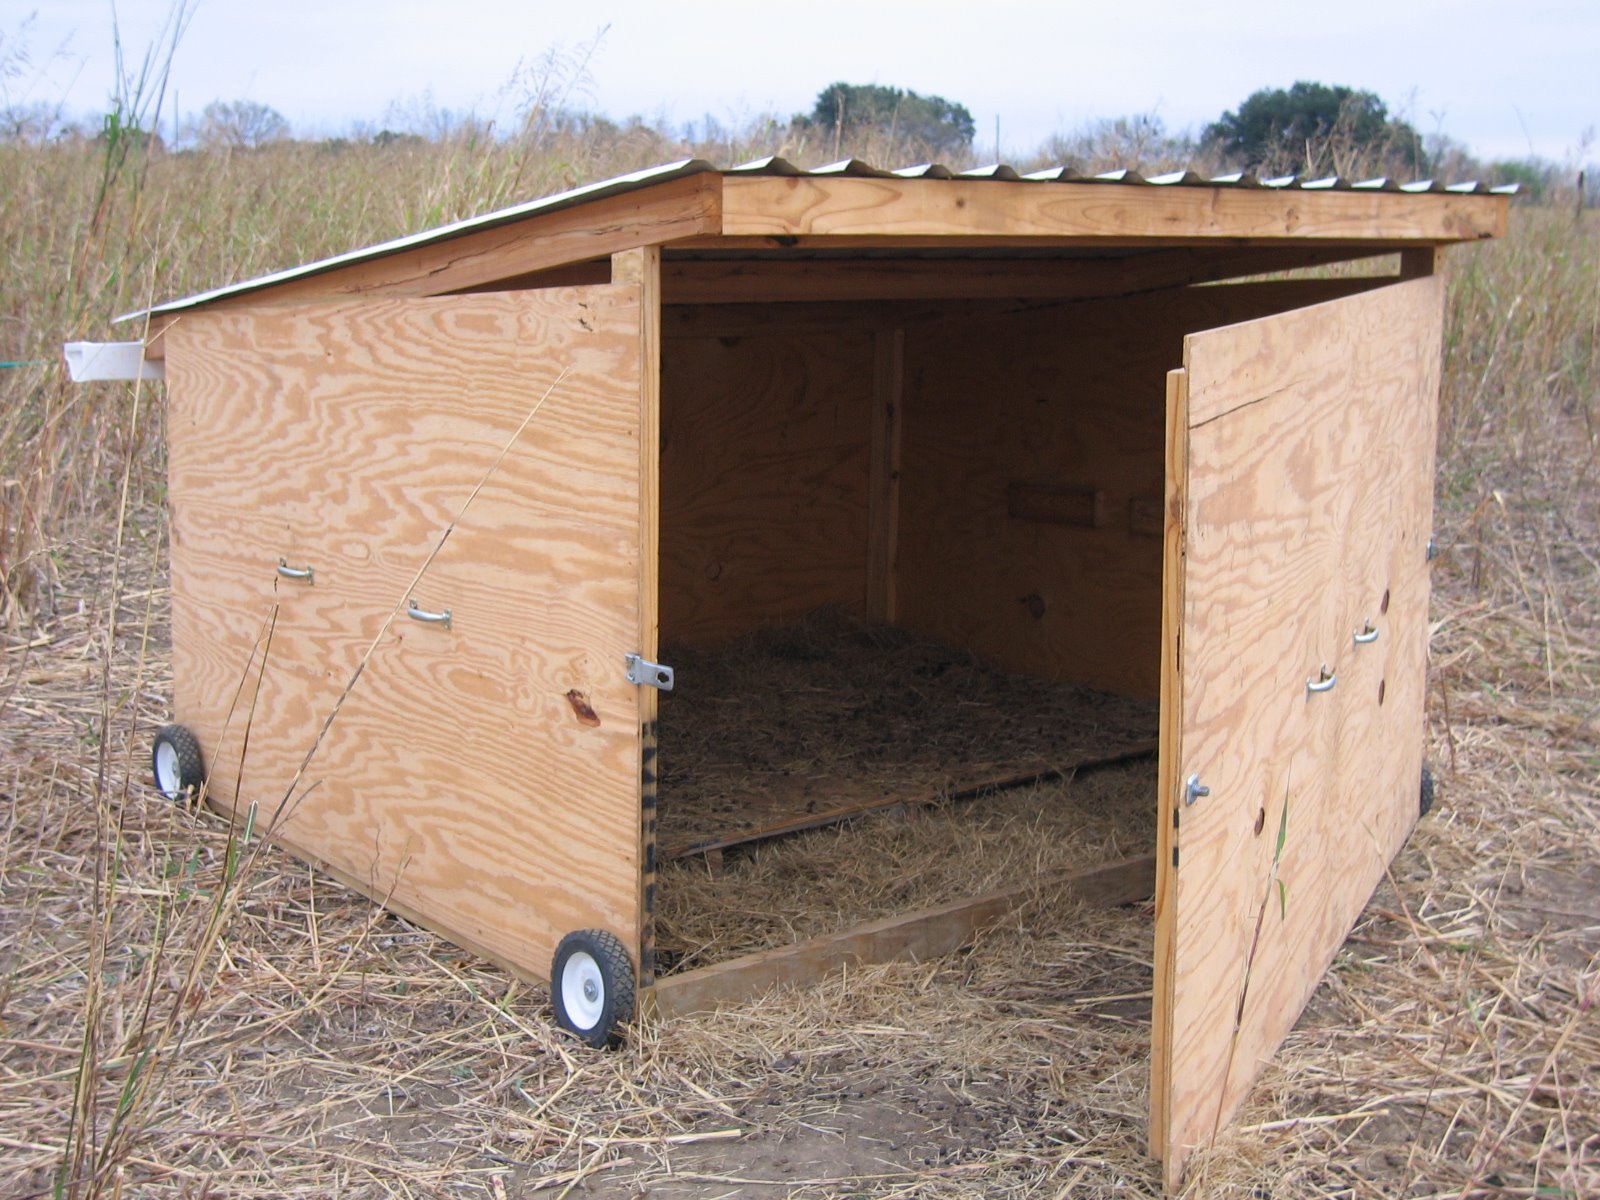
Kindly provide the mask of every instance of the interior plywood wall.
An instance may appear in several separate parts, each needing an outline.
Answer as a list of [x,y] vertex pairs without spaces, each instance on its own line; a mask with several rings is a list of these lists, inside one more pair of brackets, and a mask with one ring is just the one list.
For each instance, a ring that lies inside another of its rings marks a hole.
[[1158,695],[1164,477],[1165,373],[1181,364],[1183,335],[1373,286],[1369,279],[1198,287],[1125,298],[1082,301],[1025,312],[920,325],[907,332],[899,528],[895,565],[898,623],[971,650],[1014,670],[1084,683],[1131,696],[1154,698]]
[[[920,306],[906,328],[898,391],[897,521],[887,553],[895,622],[1020,671],[1154,699],[1158,691],[1164,477],[1165,372],[1181,364],[1183,335],[1350,293],[1382,281],[1355,278],[1207,286],[993,313],[962,305]],[[770,304],[757,320],[740,308],[691,307],[696,323],[665,339],[662,358],[661,625],[663,638],[710,644],[829,605],[867,616],[874,417],[880,331],[893,323],[891,306],[837,306],[827,319]]]
[[663,342],[662,373],[660,620],[663,638],[711,644],[764,624],[794,620],[824,604],[864,613],[867,564],[869,424],[873,382],[874,334],[854,329],[786,332],[781,325],[754,335],[673,337]]

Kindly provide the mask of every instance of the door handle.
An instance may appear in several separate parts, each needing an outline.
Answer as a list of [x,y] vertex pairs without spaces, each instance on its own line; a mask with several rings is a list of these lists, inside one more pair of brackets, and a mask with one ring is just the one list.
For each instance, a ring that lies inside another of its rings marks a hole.
[[1323,693],[1331,691],[1337,683],[1337,676],[1324,664],[1320,669],[1319,677],[1312,679],[1307,679],[1306,688],[1308,693]]
[[314,568],[308,565],[302,568],[290,567],[285,558],[280,557],[276,570],[278,575],[285,579],[308,582],[314,585]]
[[1353,642],[1357,645],[1363,645],[1370,644],[1378,640],[1380,633],[1379,629],[1369,620],[1364,623],[1363,629],[1353,633]]
[[407,615],[419,622],[431,624],[441,624],[447,629],[452,628],[452,610],[448,608],[438,612],[422,609],[413,598],[408,601]]

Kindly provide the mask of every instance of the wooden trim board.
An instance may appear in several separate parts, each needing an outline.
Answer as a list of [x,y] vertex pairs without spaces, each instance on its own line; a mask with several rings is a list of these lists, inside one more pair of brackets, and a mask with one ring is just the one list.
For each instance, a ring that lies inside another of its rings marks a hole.
[[[659,585],[661,349],[660,248],[648,245],[613,255],[611,275],[613,282],[640,289],[639,503],[638,578],[640,655],[650,662],[659,660]],[[660,692],[653,687],[638,687],[640,740],[640,837],[637,861],[641,868],[638,925],[640,931],[635,980],[640,992],[654,981],[655,913],[657,878],[658,720]]]
[[1138,249],[1107,257],[1002,258],[821,258],[787,257],[791,252],[770,250],[750,257],[702,259],[669,257],[663,264],[663,295],[668,304],[958,300],[1079,299],[1217,281],[1384,256],[1391,252],[1365,243],[1354,245],[1221,246]]
[[843,967],[906,959],[923,960],[950,953],[967,943],[976,932],[1002,920],[1038,893],[1061,887],[1091,905],[1114,906],[1147,898],[1153,884],[1154,858],[1141,854],[1085,870],[1042,878],[954,903],[892,917],[787,947],[764,951],[658,980],[651,994],[656,1013],[667,1018],[714,1009],[721,1004],[752,998],[778,985],[808,985]]
[[[1182,790],[1179,769],[1182,759],[1181,683],[1184,588],[1183,566],[1188,444],[1187,374],[1181,369],[1168,372],[1166,399],[1166,476],[1160,664],[1160,713],[1158,765],[1153,996],[1168,988],[1173,966],[1173,923],[1169,915],[1175,891]],[[1172,1006],[1156,1005],[1152,1013],[1151,1097],[1148,1139],[1150,1155],[1159,1158],[1166,1149]]]
[[1116,187],[1093,184],[1039,184],[980,181],[815,177],[729,177],[722,180],[721,233],[726,236],[882,238],[975,236],[1096,240],[1119,238],[1171,240],[1180,244],[1220,238],[1451,242],[1501,236],[1507,227],[1508,197],[1455,194],[1420,197],[1401,193],[1186,187]]

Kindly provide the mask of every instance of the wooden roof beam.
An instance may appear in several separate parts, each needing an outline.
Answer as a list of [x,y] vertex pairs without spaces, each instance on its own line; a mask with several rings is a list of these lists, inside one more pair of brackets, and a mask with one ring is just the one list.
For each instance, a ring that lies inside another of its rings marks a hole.
[[1303,245],[1250,247],[1169,248],[1107,258],[1057,259],[788,259],[769,257],[746,259],[666,259],[662,266],[663,303],[671,304],[852,301],[863,300],[982,300],[1072,299],[1113,295],[1229,279],[1371,257],[1386,251],[1373,245],[1337,246]]
[[1060,239],[1108,244],[1106,239],[1165,240],[1187,245],[1221,238],[1443,243],[1502,236],[1507,227],[1509,196],[1283,189],[825,177],[727,177],[722,179],[722,232],[723,237],[804,238],[809,246],[847,244],[869,238],[889,238],[902,247],[912,238]]

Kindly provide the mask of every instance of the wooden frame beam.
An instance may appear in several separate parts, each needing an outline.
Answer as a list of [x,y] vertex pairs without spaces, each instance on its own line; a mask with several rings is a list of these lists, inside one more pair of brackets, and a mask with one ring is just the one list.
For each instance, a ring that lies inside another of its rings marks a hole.
[[1477,240],[1505,233],[1510,202],[1506,196],[1455,194],[1420,196],[1396,192],[1207,187],[1143,187],[1091,184],[822,177],[727,177],[722,180],[722,236],[857,240],[870,237],[917,238],[984,237],[1094,241],[1121,238],[1195,245],[1220,238],[1451,242]]
[[892,917],[797,944],[756,953],[658,980],[648,993],[658,1014],[665,1018],[714,1009],[720,1004],[750,998],[781,984],[809,985],[846,966],[910,959],[919,961],[954,952],[980,930],[999,922],[1038,893],[1059,887],[1085,902],[1108,907],[1147,899],[1154,884],[1155,864],[1153,855],[1139,855],[1077,872],[1055,875],[957,902]]
[[1244,247],[1165,248],[1104,258],[1010,259],[921,259],[913,258],[809,259],[766,256],[738,259],[666,259],[663,264],[663,300],[669,304],[966,299],[1071,299],[1110,295],[1221,280],[1382,256],[1397,249],[1365,244]]

